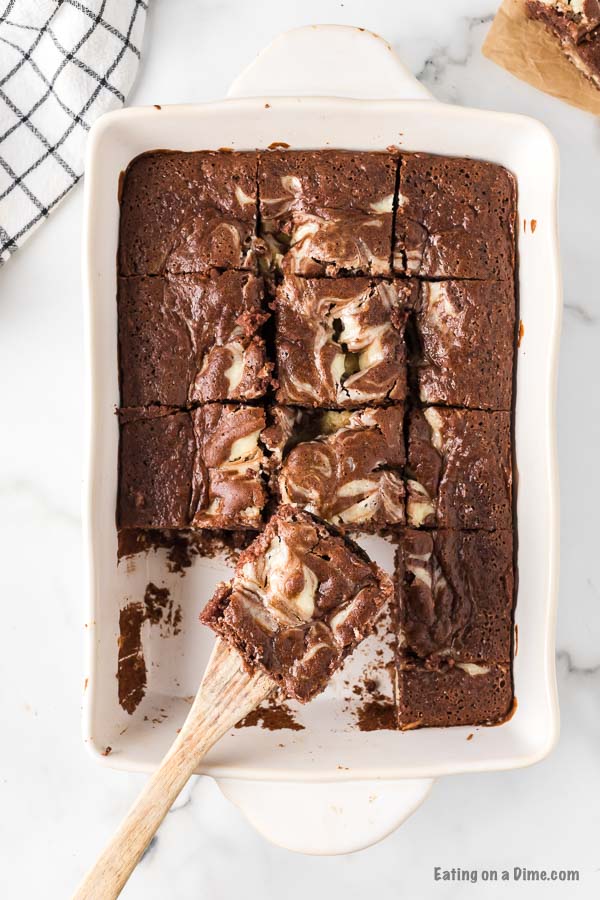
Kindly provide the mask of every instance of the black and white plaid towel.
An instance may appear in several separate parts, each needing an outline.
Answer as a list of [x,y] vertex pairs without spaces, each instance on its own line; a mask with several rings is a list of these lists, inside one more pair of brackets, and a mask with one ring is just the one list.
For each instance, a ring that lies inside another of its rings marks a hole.
[[0,266],[15,251],[77,182],[83,173],[85,141],[92,122],[101,114],[123,104],[135,78],[146,16],[147,0],[0,0],[0,46]]

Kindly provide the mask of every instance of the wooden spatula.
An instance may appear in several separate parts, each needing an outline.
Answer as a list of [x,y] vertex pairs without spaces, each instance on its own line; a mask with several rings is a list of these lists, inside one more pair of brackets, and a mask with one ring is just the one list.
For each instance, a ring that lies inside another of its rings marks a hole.
[[255,708],[275,690],[275,682],[261,671],[251,675],[244,669],[240,655],[222,640],[218,640],[195,699],[179,735],[115,834],[83,881],[74,895],[75,900],[111,900],[118,897],[144,852],[178,795],[210,748],[234,725]]

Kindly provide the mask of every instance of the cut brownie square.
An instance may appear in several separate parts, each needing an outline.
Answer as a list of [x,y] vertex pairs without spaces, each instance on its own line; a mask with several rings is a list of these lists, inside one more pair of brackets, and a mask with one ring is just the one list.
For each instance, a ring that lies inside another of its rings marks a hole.
[[233,579],[220,585],[201,615],[201,620],[236,648],[250,668],[260,668],[273,678],[289,697],[306,702],[323,690],[344,659],[371,630],[382,607],[390,602],[393,590],[390,578],[370,560],[362,550],[318,518],[284,505],[271,519],[266,528],[240,556]]
[[412,410],[409,419],[407,521],[412,527],[435,526],[448,528],[489,529],[512,527],[512,478],[510,414],[505,412],[489,412],[431,407],[424,410]]
[[515,326],[515,296],[513,282],[475,281],[422,282],[414,319],[416,330],[416,356],[414,360],[420,400],[425,403],[497,410],[511,410],[512,395],[514,330]]
[[505,169],[495,164],[475,160],[417,154],[407,154],[402,156],[395,234],[394,271],[423,277],[499,279],[514,280],[515,250],[516,190],[514,177]]
[[198,152],[188,153],[165,151],[144,154],[133,160],[126,171],[122,185],[119,254],[119,273],[123,275],[201,272],[212,268],[253,268],[255,264],[254,247],[257,206],[256,178],[257,158],[255,153]]
[[526,0],[525,9],[529,18],[540,21],[552,33],[559,43],[563,52],[569,59],[596,87],[600,89],[600,0]]
[[404,409],[402,405],[385,408],[370,408],[354,411],[317,411],[277,407],[271,410],[272,425],[263,433],[263,441],[271,453],[274,489],[283,502],[301,506],[328,521],[353,531],[375,532],[386,526],[405,522],[405,491],[402,471],[405,461],[403,429]]
[[222,529],[259,529],[262,523],[262,511],[266,503],[266,460],[259,442],[261,431],[265,426],[265,412],[257,407],[211,404],[189,412],[177,412],[163,407],[121,410],[120,467],[118,522],[120,528],[178,528],[195,527]]
[[249,273],[232,271],[223,273],[213,270],[209,275],[147,276],[120,278],[118,294],[119,342],[122,406],[137,407],[159,404],[185,406],[188,402],[251,399],[263,396],[269,383],[271,366],[266,360],[265,344],[258,331],[269,316],[262,309],[262,281]]
[[398,645],[402,652],[433,662],[451,658],[459,662],[492,661],[503,662],[511,658],[512,616],[514,585],[512,531],[493,532],[444,530],[428,531],[406,529],[401,533],[396,556],[396,595],[398,607]]
[[399,726],[403,731],[421,727],[439,727],[493,724],[505,718],[510,712],[513,700],[513,693],[510,663],[446,663],[435,669],[430,669],[417,661],[405,661],[400,658],[396,673],[396,698]]
[[259,161],[260,234],[264,240],[264,262],[272,269],[282,268],[288,273],[315,276],[344,274],[381,275],[390,274],[393,222],[393,209],[397,170],[397,158],[387,153],[331,150],[327,151],[289,151],[261,154]]
[[194,489],[194,513],[190,522],[194,527],[211,528],[262,528],[262,512],[267,500],[265,484],[267,468],[267,461],[260,442],[261,434],[266,426],[265,411],[258,407],[209,404],[193,411],[192,417],[198,450]]
[[276,298],[276,348],[278,387],[276,396],[279,403],[289,405],[342,408],[381,404],[387,401],[404,400],[407,392],[406,375],[406,350],[404,336],[408,305],[416,295],[416,284],[407,281],[377,282],[364,278],[310,279],[289,276],[278,286]]
[[189,525],[192,500],[192,474],[196,451],[196,444],[193,426],[188,413],[156,407],[147,410],[133,409],[120,411],[119,482],[117,519],[119,528],[183,528]]

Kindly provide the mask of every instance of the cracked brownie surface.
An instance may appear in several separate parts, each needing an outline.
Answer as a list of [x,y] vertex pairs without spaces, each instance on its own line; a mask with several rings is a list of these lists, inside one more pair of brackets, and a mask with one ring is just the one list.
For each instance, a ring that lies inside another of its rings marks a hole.
[[401,730],[411,730],[418,727],[442,727],[481,724],[493,724],[506,717],[510,712],[513,700],[513,688],[510,662],[504,665],[472,663],[446,663],[436,669],[428,669],[422,662],[401,660],[396,672],[396,692],[399,726]]
[[390,601],[393,589],[390,578],[370,560],[362,550],[312,515],[284,505],[270,520],[265,529],[240,556],[231,582],[221,584],[201,615],[201,620],[235,646],[251,669],[257,666],[273,677],[289,697],[305,703],[323,690],[344,659],[371,630],[381,608]]
[[195,453],[195,438],[189,414],[156,407],[146,411],[137,409],[123,410],[120,414],[119,480],[117,516],[118,528],[184,528],[190,523],[192,463]]

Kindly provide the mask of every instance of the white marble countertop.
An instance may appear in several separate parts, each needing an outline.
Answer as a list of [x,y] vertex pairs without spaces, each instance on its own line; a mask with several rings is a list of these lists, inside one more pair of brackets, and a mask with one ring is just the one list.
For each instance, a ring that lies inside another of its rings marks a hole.
[[[304,899],[307,890],[316,897],[341,896],[354,900],[376,892],[378,898],[569,897],[600,896],[600,615],[600,579],[596,570],[600,486],[591,478],[600,450],[600,298],[596,284],[600,198],[600,128],[596,120],[522,84],[480,56],[481,44],[497,5],[496,0],[398,0],[263,0],[259,5],[236,0],[153,0],[148,18],[144,58],[132,104],[190,102],[221,98],[233,77],[280,31],[302,24],[329,22],[361,25],[385,35],[403,60],[440,100],[529,114],[547,123],[558,140],[562,156],[561,231],[566,303],[560,369],[559,430],[562,495],[562,572],[557,647],[563,736],[551,757],[534,768],[507,773],[445,778],[436,784],[428,801],[402,828],[378,846],[352,856],[326,859],[298,856],[265,843],[222,796],[210,779],[197,779],[180,798],[123,894],[131,898],[230,898],[242,890],[245,897]],[[99,768],[85,752],[80,736],[80,705],[83,685],[80,484],[82,441],[82,314],[80,272],[81,190],[79,186],[0,273],[0,367],[5,407],[0,454],[3,633],[1,660],[2,750],[0,756],[1,847],[0,894],[4,897],[67,897],[140,788],[144,778]],[[579,868],[579,885],[434,883],[433,866],[449,868]]]

